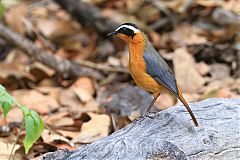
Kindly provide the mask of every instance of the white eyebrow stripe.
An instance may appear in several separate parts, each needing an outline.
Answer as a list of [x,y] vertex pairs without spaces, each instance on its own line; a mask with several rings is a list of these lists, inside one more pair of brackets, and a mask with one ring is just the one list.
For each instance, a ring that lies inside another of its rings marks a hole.
[[135,28],[135,27],[128,25],[122,25],[115,30],[117,31],[122,28],[124,27],[130,29],[134,31],[134,33],[140,32],[140,30]]

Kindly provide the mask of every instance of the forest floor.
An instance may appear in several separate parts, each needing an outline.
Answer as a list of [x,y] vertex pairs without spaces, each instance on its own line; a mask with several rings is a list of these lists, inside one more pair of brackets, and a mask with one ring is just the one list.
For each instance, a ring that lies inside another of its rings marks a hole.
[[[45,124],[45,128],[40,139],[34,145],[28,154],[24,154],[23,141],[25,130],[22,131],[13,152],[15,159],[28,159],[36,157],[44,153],[64,148],[71,150],[75,149],[83,144],[94,142],[109,135],[118,129],[130,123],[135,118],[140,115],[140,109],[136,108],[132,113],[120,114],[122,109],[115,106],[117,110],[110,109],[105,106],[106,103],[111,103],[113,95],[123,88],[134,83],[128,72],[128,48],[124,42],[116,38],[106,39],[107,32],[111,32],[110,28],[114,28],[108,23],[97,23],[103,18],[109,20],[114,25],[129,22],[136,23],[148,36],[150,40],[172,69],[187,101],[195,102],[214,97],[221,98],[240,98],[240,31],[239,27],[240,21],[240,2],[236,0],[220,0],[216,1],[200,0],[193,1],[183,0],[160,1],[154,0],[118,0],[114,1],[100,0],[89,0],[80,3],[87,3],[94,11],[99,12],[98,19],[89,22],[82,20],[77,13],[71,13],[63,9],[58,5],[65,0],[60,1],[47,0],[37,1],[32,0],[12,1],[3,0],[5,9],[1,23],[27,40],[33,42],[32,45],[39,48],[47,54],[55,58],[59,57],[73,62],[80,68],[86,68],[86,74],[71,75],[60,71],[62,62],[56,64],[36,58],[36,53],[29,54],[27,49],[22,49],[21,44],[17,45],[8,42],[0,33],[0,57],[0,84],[4,86],[15,99],[29,108],[39,113]],[[13,107],[6,118],[1,113],[0,124],[0,159],[4,159],[9,157],[12,147],[19,132],[23,117],[22,112],[17,107]],[[162,94],[158,99],[155,106],[155,110],[162,110],[181,102],[166,94]],[[74,7],[75,3],[66,0],[67,7]],[[104,31],[100,26],[102,25],[108,25]],[[134,92],[128,92],[129,96],[134,96]],[[89,20],[93,16],[89,14]]]

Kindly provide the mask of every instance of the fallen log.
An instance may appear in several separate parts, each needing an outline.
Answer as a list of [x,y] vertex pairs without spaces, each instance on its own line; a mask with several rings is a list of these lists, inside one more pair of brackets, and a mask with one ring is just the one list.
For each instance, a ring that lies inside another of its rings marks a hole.
[[198,120],[199,124],[198,128],[194,127],[190,117],[185,109],[182,105],[176,106],[157,113],[151,113],[134,121],[129,125],[114,133],[108,137],[88,145],[85,145],[73,151],[63,150],[45,154],[38,159],[45,159],[43,160],[57,159],[77,160],[82,159],[175,159],[179,160],[190,159],[230,159],[232,160],[240,158],[240,99],[210,99],[195,103],[190,103],[191,107]]

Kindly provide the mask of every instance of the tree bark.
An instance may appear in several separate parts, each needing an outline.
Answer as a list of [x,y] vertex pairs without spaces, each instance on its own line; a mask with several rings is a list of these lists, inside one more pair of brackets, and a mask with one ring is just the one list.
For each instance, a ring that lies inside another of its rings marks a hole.
[[49,160],[53,158],[58,159],[76,160],[85,159],[173,159],[180,160],[188,159],[192,160],[199,159],[227,159],[231,160],[240,158],[240,99],[209,99],[201,102],[189,104],[191,107],[199,123],[199,127],[195,127],[190,117],[184,107],[181,105],[173,107],[155,114],[151,113],[134,121],[129,125],[114,133],[108,137],[88,145],[83,146],[74,151],[62,150],[56,152],[48,153],[40,157],[39,159]]

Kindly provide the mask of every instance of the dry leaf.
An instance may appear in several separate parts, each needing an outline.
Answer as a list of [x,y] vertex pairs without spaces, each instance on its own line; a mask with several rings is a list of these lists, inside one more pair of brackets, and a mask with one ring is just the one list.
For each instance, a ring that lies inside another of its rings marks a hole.
[[93,100],[93,98],[89,91],[85,89],[81,88],[75,88],[73,89],[75,93],[79,98],[81,101],[85,103]]
[[7,63],[4,62],[0,63],[0,78],[5,79],[9,76],[12,75],[16,76],[20,78],[21,77],[28,77],[30,79],[34,80],[34,78],[29,74],[25,72],[24,71],[24,66],[22,65],[11,63]]
[[114,17],[114,21],[121,23],[130,22],[137,24],[138,24],[139,29],[140,28],[145,28],[143,29],[147,28],[149,29],[147,25],[141,21],[139,20],[135,17],[131,15],[125,14],[122,13],[116,10],[109,9],[107,8],[108,9],[103,9],[102,12],[102,16],[105,17],[110,18]]
[[21,123],[23,120],[23,115],[21,110],[17,107],[13,107],[9,112],[6,118],[8,119],[6,120],[10,123]]
[[216,79],[221,80],[223,80],[229,77],[230,77],[230,68],[225,64],[216,63],[211,65],[210,66],[210,74],[212,78],[216,80]]
[[217,92],[216,98],[231,98],[232,97],[232,93],[229,88],[223,88],[218,91]]
[[[7,143],[1,142],[0,143],[0,157],[5,156],[5,155],[10,156],[12,148],[13,148],[14,144]],[[13,153],[12,153],[14,156],[15,151],[20,148],[20,145],[18,144],[16,144],[13,150]]]
[[68,117],[64,117],[55,122],[54,126],[58,127],[63,126],[70,126],[74,124],[74,122],[72,118]]
[[109,56],[107,60],[110,65],[115,66],[120,66],[120,60],[119,59],[112,56]]
[[53,110],[57,109],[60,106],[55,98],[48,95],[44,95],[34,90],[16,90],[13,92],[13,96],[22,104],[26,106],[30,109],[32,109],[36,111],[41,114],[46,114],[52,111]]
[[[88,37],[87,39],[86,37],[85,43],[82,41],[84,41],[83,39],[84,35],[75,34],[73,35],[69,36],[62,38],[64,39],[56,40],[57,44],[58,42],[66,51],[64,52],[71,51],[71,52],[67,54],[69,54],[73,52],[74,53],[73,51],[77,51],[75,52],[78,53],[82,50],[83,50],[84,46],[84,44],[86,45],[86,41],[87,41],[88,41]],[[88,44],[89,44],[88,42],[87,43]]]
[[19,4],[21,5],[17,5],[5,13],[5,19],[8,26],[14,31],[19,33],[23,35],[25,33],[26,29],[25,25],[23,24],[22,19],[26,16],[27,12],[26,13],[27,9],[27,5],[25,4]]
[[195,3],[202,6],[211,8],[213,7],[217,7],[221,8],[222,6],[222,8],[230,10],[236,13],[237,14],[239,14],[240,12],[240,5],[239,0],[226,0],[228,1],[222,0],[196,0]]
[[83,124],[81,130],[80,134],[75,138],[71,141],[75,143],[77,142],[84,143],[90,143],[101,139],[108,136],[109,132],[110,121],[110,117],[107,115],[102,114],[88,113],[91,118],[91,120]]
[[56,129],[57,132],[61,134],[61,135],[65,137],[72,138],[72,139],[78,136],[79,134],[79,132],[73,131],[69,131],[60,129]]
[[218,80],[214,80],[209,83],[208,86],[204,87],[204,93],[205,94],[201,95],[202,99],[213,98],[238,98],[240,97],[239,94],[240,88],[237,80],[232,79],[232,78],[227,77],[223,80],[224,79]]
[[201,62],[196,64],[196,68],[201,75],[203,76],[209,73],[210,69],[209,64],[208,66],[205,62]]
[[45,131],[43,131],[41,136],[45,144],[46,143],[51,144],[52,142],[56,140],[57,141],[59,141],[60,140],[70,144],[68,139],[58,134],[52,132],[46,129],[43,130]]
[[115,48],[111,42],[109,41],[102,41],[99,45],[98,44],[95,52],[95,56],[102,57],[104,58],[110,56],[108,55],[112,55],[115,51]]
[[64,48],[62,48],[58,49],[55,53],[55,55],[61,57],[71,60],[76,58],[77,55],[78,57],[79,52],[77,51],[78,52],[72,51],[68,51]]
[[96,33],[92,33],[89,35],[83,32],[79,32],[81,33],[76,33],[72,35],[70,35],[63,37],[64,36],[54,39],[55,40],[53,41],[64,48],[61,48],[54,54],[78,62],[78,60],[86,59],[92,57],[92,56],[95,57],[95,51],[97,39],[97,35]]
[[233,38],[236,34],[237,33],[238,33],[240,29],[239,28],[239,24],[235,24],[237,25],[231,25],[224,28],[216,29],[211,31],[209,37],[208,35],[208,39],[215,43],[223,42],[224,41],[228,41]]
[[141,8],[137,13],[139,14],[136,16],[140,17],[141,21],[146,23],[149,22],[154,22],[158,19],[160,18],[160,14],[158,13],[160,13],[159,9],[152,5],[145,5],[141,7]]
[[173,63],[174,65],[174,71],[178,84],[184,93],[185,92],[191,92],[191,93],[195,92],[204,84],[204,80],[199,73],[196,68],[196,64],[193,58],[188,52],[186,49],[187,48],[179,48],[174,51]]
[[93,95],[95,93],[95,89],[93,85],[92,79],[88,77],[82,77],[77,79],[71,87],[72,88],[82,88],[87,90]]
[[218,0],[196,0],[196,2],[194,3],[207,7],[213,7],[218,6],[221,2],[221,0],[220,1]]
[[70,87],[76,94],[82,102],[88,102],[92,100],[93,100],[93,95],[95,92],[95,90],[91,79],[87,77],[82,77],[80,78]]
[[62,111],[64,112],[53,113],[55,114],[47,115],[44,119],[44,121],[45,123],[55,127],[66,126],[70,126],[74,124],[74,120],[72,118],[68,117],[66,116],[68,116],[68,112],[66,111]]
[[[47,66],[42,64],[43,63],[35,62],[32,64],[31,65],[31,71],[32,75],[34,70],[36,72],[34,72],[35,74],[34,75],[36,76],[42,72],[45,74],[46,74],[47,77],[50,77],[54,75],[56,71],[52,69]],[[45,76],[44,78],[46,78]]]
[[205,99],[212,98],[216,96],[217,90],[218,90],[220,89],[222,85],[221,81],[217,80],[213,80],[215,81],[211,81],[207,86],[203,88],[204,90],[204,92],[202,96],[201,94],[201,99]]
[[83,112],[100,112],[99,105],[96,101],[89,101],[89,102],[85,104],[83,108],[80,110]]
[[58,20],[53,20],[41,19],[37,21],[37,27],[44,35],[50,39],[54,39],[62,37],[71,35],[77,32],[78,28],[75,28],[75,26],[72,26],[70,21]]
[[31,11],[32,16],[34,16],[38,18],[47,18],[49,13],[48,14],[48,9],[46,7],[42,6],[37,6],[39,7],[36,7],[32,10]]
[[70,151],[76,150],[78,148],[73,146],[72,146],[66,143],[54,143],[56,144],[52,144],[59,150],[66,149]]
[[207,43],[207,41],[206,37],[200,35],[199,32],[202,31],[198,28],[185,23],[179,25],[178,26],[171,34],[171,40],[175,43],[175,47],[190,45],[194,44],[198,44]]
[[57,99],[59,98],[59,95],[62,90],[63,89],[59,87],[55,87],[49,86],[51,87],[47,86],[43,86],[39,85],[40,86],[35,88],[35,89],[42,93],[42,94],[51,96],[52,98]]
[[189,1],[187,0],[172,0],[168,1],[160,1],[162,5],[165,5],[163,6],[171,9],[176,12],[180,13],[184,13],[182,12],[186,11],[187,6],[189,5]]
[[60,94],[59,99],[59,103],[64,106],[70,106],[68,107],[72,110],[71,111],[75,112],[79,112],[83,106],[80,101],[78,97],[74,92],[72,89],[67,89],[69,90],[63,90]]
[[[170,64],[172,63],[178,83],[183,92],[184,99],[190,102],[213,97],[240,98],[240,80],[233,77],[238,68],[237,58],[238,38],[239,26],[238,24],[240,3],[236,0],[179,0],[163,1],[153,0],[148,2],[136,0],[126,1],[86,0],[101,9],[101,17],[113,19],[118,23],[129,22],[136,23],[138,27],[148,34],[153,45]],[[8,48],[12,49],[14,46],[5,47],[3,42],[2,52],[7,54],[0,55],[0,81],[16,99],[28,107],[37,111],[44,115],[43,119],[48,129],[44,130],[42,137],[43,142],[37,143],[28,155],[24,155],[24,150],[22,143],[24,137],[20,135],[17,147],[22,146],[15,152],[14,159],[31,158],[46,152],[66,148],[70,151],[77,148],[70,142],[81,143],[90,143],[105,137],[109,135],[112,128],[116,130],[125,126],[140,115],[140,111],[133,109],[131,116],[113,118],[101,113],[117,111],[108,107],[100,110],[99,101],[107,102],[112,99],[111,93],[119,89],[121,82],[133,83],[127,74],[117,74],[109,72],[103,80],[96,81],[88,77],[77,77],[77,79],[62,79],[54,71],[39,63],[16,48],[8,53]],[[38,47],[51,54],[65,58],[76,63],[81,60],[86,59],[99,63],[107,63],[113,66],[119,66],[128,67],[129,51],[124,42],[116,38],[105,40],[104,36],[73,20],[72,16],[55,3],[35,3],[35,1],[3,0],[2,3],[17,1],[16,5],[8,8],[4,11],[6,24],[11,29],[30,39]],[[0,121],[0,128],[4,137],[0,139],[0,148],[5,154],[0,153],[0,159],[7,159],[10,151],[1,145],[10,143],[10,146],[19,130],[19,126],[23,119],[22,111],[14,106],[6,118]],[[154,105],[161,110],[176,104],[176,99],[167,93],[163,93]],[[226,64],[219,60],[214,61],[214,52],[226,50],[226,46],[229,50],[230,55],[225,57]],[[187,52],[186,47],[191,49],[195,57]],[[194,58],[198,61],[201,59],[206,62],[195,63]],[[110,92],[99,92],[99,88]],[[171,25],[173,18],[177,25]],[[171,20],[161,27],[170,18]],[[27,90],[15,90],[19,88]],[[178,100],[177,104],[183,104]],[[214,44],[209,46],[204,44]],[[206,59],[210,56],[211,60]],[[96,94],[96,85],[98,89]]]
[[156,49],[162,48],[164,46],[165,48],[166,44],[166,38],[170,37],[169,36],[165,36],[168,34],[164,34],[160,35],[159,33],[153,31],[149,33],[149,36],[151,40],[151,42]]

